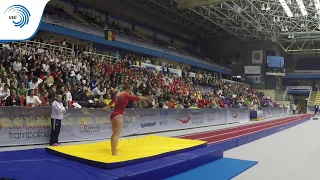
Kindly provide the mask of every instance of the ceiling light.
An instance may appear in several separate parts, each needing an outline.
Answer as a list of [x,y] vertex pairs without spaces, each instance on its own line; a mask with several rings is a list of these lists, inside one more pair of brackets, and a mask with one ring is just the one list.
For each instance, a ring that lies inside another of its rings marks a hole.
[[266,9],[267,11],[270,10],[270,4],[268,2]]
[[313,5],[312,0],[310,0],[309,5],[307,6],[311,7]]
[[316,9],[318,15],[320,15],[320,4],[319,0],[312,0],[314,1],[314,5]]
[[303,16],[307,16],[308,14],[305,8],[304,4],[302,0],[296,0],[296,1]]
[[[285,1],[286,0],[279,0],[280,3],[286,13],[288,17],[293,17],[293,15],[290,9]],[[318,1],[320,0],[316,0]]]
[[262,11],[267,10],[265,8],[265,4],[263,4],[261,10],[264,10]]

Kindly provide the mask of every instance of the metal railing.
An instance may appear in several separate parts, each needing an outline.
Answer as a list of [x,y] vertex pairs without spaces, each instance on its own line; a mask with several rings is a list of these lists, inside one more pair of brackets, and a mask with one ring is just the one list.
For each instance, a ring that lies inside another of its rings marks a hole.
[[118,57],[106,54],[102,54],[90,52],[82,52],[86,54],[95,56],[97,58],[102,58],[99,60],[107,60],[112,62],[120,60],[119,59]]
[[[76,54],[75,53],[73,49],[71,48],[55,45],[44,43],[39,42],[37,41],[33,41],[27,40],[25,41],[15,42],[15,44],[24,45],[22,46],[28,47],[32,47],[41,48],[45,50],[58,52],[67,54],[71,57],[75,57]],[[97,58],[101,58],[101,60],[108,60],[110,61],[119,60],[119,58],[115,56],[107,54],[103,54],[88,52],[84,52],[84,53],[95,56]],[[8,43],[2,43],[1,45],[2,49]]]
[[[32,47],[41,48],[45,50],[52,51],[60,52],[63,53],[63,52],[69,54],[70,56],[74,56],[75,54],[73,50],[73,49],[61,46],[54,45],[50,44],[42,43],[37,41],[33,41],[28,40],[24,41],[14,42],[14,44],[18,44],[27,47]],[[7,44],[9,43],[2,43],[2,49]]]

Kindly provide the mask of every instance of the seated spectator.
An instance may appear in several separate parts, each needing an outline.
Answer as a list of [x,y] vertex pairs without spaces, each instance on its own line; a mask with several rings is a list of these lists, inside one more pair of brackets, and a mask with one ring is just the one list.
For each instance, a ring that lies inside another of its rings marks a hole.
[[10,96],[10,92],[8,84],[5,84],[3,88],[2,86],[0,89],[0,98],[4,100],[9,96]]
[[1,77],[0,80],[1,84],[5,85],[3,84],[5,84],[9,85],[10,83],[10,81],[7,76],[7,73],[4,72]]
[[50,72],[47,72],[47,74],[45,78],[44,77],[46,85],[49,87],[54,83],[54,80],[53,75],[52,77]]
[[93,97],[99,97],[104,95],[105,93],[106,92],[101,92],[100,87],[100,85],[97,85],[96,87],[92,89],[91,93]]
[[18,106],[22,105],[20,103],[20,99],[17,95],[16,90],[11,90],[11,91],[10,95],[6,98],[5,102],[5,106]]
[[20,56],[16,61],[13,62],[13,72],[16,73],[20,72],[22,69],[22,64],[20,60]]
[[41,102],[40,106],[50,106],[49,93],[48,92],[44,92],[43,95],[44,96],[40,96],[40,100]]
[[29,90],[30,88],[30,84],[28,80],[28,76],[26,75],[25,75],[21,78],[23,79],[19,82],[19,86],[20,88],[21,84],[24,84],[27,89]]
[[28,89],[25,87],[25,83],[22,83],[20,87],[18,88],[17,89],[17,93],[19,97],[26,97],[28,93]]
[[17,85],[16,87],[15,81],[11,81],[10,84],[9,89],[11,93],[12,90],[16,91],[17,89]]
[[37,78],[39,77],[33,77],[32,81],[30,83],[30,89],[37,91],[39,87],[39,83],[40,84],[42,80],[41,81]]
[[41,105],[42,102],[40,101],[42,100],[38,99],[40,98],[34,95],[34,90],[30,90],[30,94],[31,95],[27,96],[26,101],[26,105],[31,107],[35,107]]

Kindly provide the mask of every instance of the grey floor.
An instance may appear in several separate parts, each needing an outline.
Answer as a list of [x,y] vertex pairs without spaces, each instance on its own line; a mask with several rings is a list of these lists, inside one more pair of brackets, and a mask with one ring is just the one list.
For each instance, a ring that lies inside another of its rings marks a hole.
[[320,174],[320,121],[314,121],[312,120],[278,133],[239,147],[225,152],[224,157],[258,161],[258,164],[238,176],[233,179],[236,180],[320,180]]

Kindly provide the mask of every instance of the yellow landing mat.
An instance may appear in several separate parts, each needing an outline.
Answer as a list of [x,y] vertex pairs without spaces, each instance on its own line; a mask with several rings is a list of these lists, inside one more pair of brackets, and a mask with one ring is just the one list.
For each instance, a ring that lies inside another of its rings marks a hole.
[[[118,146],[118,152],[121,156],[112,156],[111,153],[110,141],[94,143],[74,145],[54,147],[50,146],[46,148],[47,152],[59,156],[66,158],[104,168],[112,168],[129,165],[142,162],[147,161],[166,156],[179,153],[184,152],[201,147],[206,146],[207,143],[204,141],[195,140],[191,140],[176,138],[172,138],[157,136],[144,136],[146,137],[123,139],[120,140]],[[96,165],[93,163],[97,163]]]

